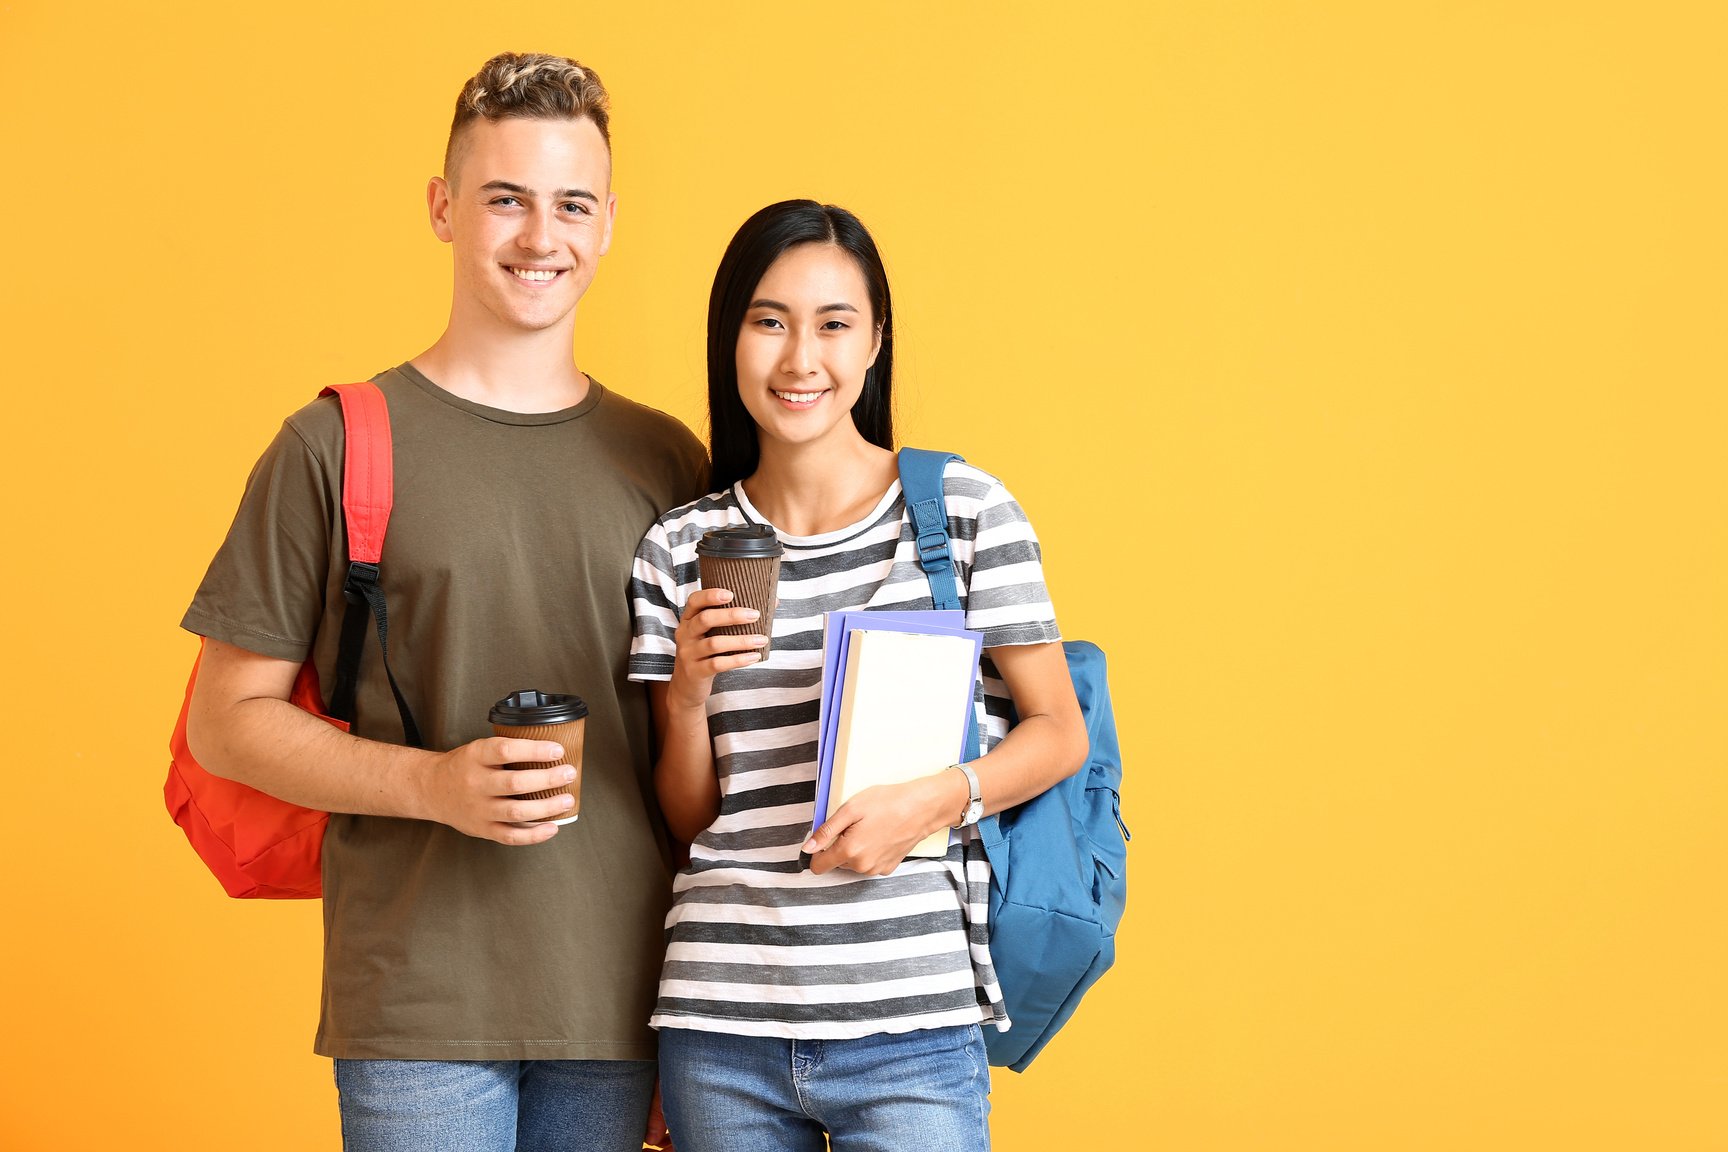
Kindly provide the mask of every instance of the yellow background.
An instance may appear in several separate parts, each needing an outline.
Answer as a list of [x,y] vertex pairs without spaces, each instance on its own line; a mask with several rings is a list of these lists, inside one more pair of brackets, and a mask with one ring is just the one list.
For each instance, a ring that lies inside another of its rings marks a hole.
[[1133,886],[1118,965],[1029,1075],[997,1077],[996,1147],[1218,1150],[1728,1149],[1728,724],[1728,449],[1724,361],[1724,21],[1716,4],[1466,3],[655,5],[92,4],[0,2],[0,188],[9,688],[0,1146],[10,1149],[305,1149],[337,1144],[329,1065],[309,1052],[319,987],[316,905],[229,902],[165,818],[158,790],[193,642],[175,628],[256,456],[282,417],[325,383],[367,375],[423,348],[442,327],[449,272],[421,207],[457,88],[500,48],[570,52],[597,67],[616,99],[618,239],[579,318],[577,360],[603,380],[702,427],[702,319],[709,276],[732,229],[762,203],[801,194],[850,205],[876,230],[899,297],[903,438],[959,451],[1004,477],[1035,518],[1064,630],[1108,647],[1126,760]]

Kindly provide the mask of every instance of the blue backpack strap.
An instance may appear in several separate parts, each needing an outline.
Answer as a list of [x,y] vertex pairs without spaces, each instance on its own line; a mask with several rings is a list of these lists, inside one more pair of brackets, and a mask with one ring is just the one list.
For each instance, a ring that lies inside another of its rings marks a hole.
[[899,473],[915,538],[919,562],[930,584],[935,608],[939,610],[961,610],[948,534],[943,485],[943,471],[948,461],[964,459],[958,455],[913,448],[902,448],[898,454]]
[[[942,473],[949,461],[964,461],[958,454],[903,447],[898,454],[899,474],[918,553],[919,562],[930,584],[934,606],[938,610],[962,610],[948,532]],[[980,757],[980,741],[975,710],[968,713],[967,761]],[[979,825],[985,832],[986,843],[1000,838],[995,817],[986,817]]]

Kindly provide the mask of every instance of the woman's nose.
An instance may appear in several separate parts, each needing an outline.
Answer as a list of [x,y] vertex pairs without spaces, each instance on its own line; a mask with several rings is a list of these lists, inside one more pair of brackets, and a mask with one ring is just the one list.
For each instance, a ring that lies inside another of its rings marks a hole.
[[785,345],[782,361],[782,370],[789,374],[804,376],[812,374],[815,369],[813,350],[810,339],[805,335],[794,332],[789,335]]

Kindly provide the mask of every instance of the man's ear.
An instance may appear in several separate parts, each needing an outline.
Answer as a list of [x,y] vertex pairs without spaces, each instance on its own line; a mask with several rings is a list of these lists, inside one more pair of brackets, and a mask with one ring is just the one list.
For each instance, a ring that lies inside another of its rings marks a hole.
[[449,243],[452,239],[452,231],[450,225],[450,191],[446,179],[441,176],[435,176],[429,180],[427,188],[427,200],[430,223],[435,234],[442,242]]
[[605,255],[609,250],[616,216],[617,198],[615,193],[609,193],[605,209],[605,220],[603,236],[599,251],[600,255]]

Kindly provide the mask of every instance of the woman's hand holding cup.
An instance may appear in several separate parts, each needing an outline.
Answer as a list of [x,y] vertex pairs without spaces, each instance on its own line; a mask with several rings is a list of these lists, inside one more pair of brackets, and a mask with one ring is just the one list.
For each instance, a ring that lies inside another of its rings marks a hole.
[[757,634],[735,635],[716,634],[716,629],[754,624],[760,615],[757,609],[731,606],[735,594],[725,588],[704,588],[694,593],[687,604],[675,634],[676,653],[673,673],[668,691],[668,701],[673,707],[704,708],[716,674],[757,663],[770,639]]

